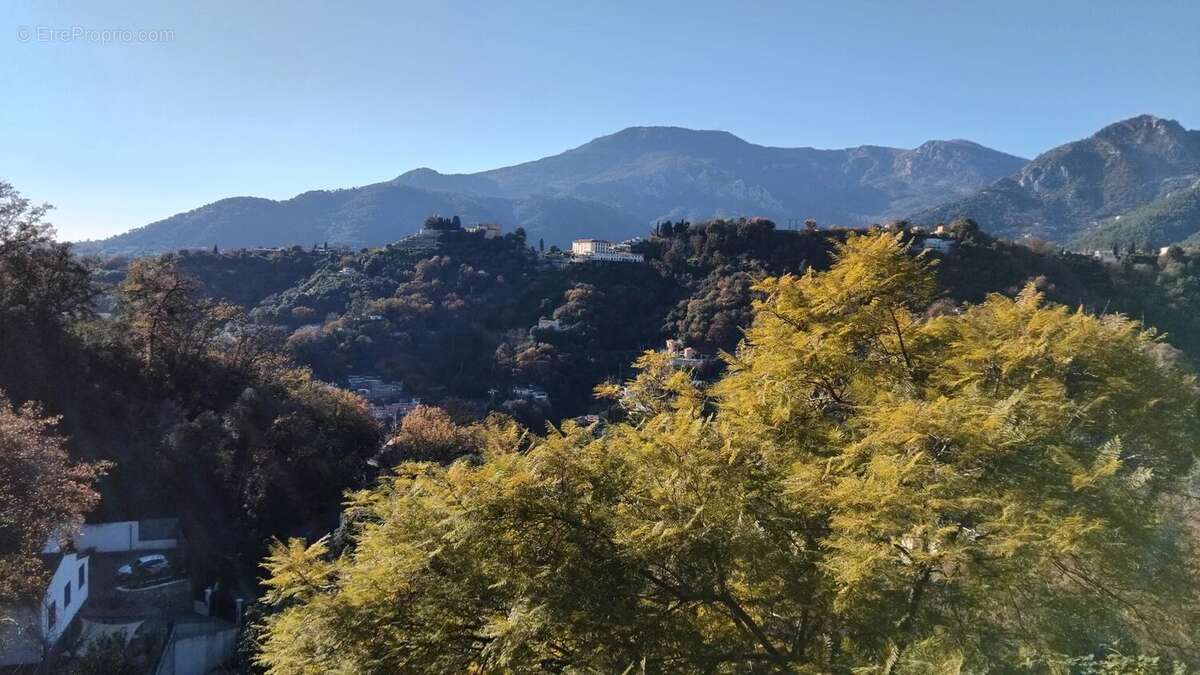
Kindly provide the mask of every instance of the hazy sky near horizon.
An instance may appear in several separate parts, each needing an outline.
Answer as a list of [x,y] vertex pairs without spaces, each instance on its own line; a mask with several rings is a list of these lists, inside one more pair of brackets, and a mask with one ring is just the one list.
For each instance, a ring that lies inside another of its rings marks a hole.
[[870,144],[912,147],[932,138],[965,138],[1026,157],[1136,114],[1152,113],[1200,128],[1200,3],[1159,1],[859,2],[493,2],[127,1],[6,0],[0,24],[0,78],[10,92],[0,110],[0,175],[34,200],[56,204],[52,217],[63,240],[108,236],[231,195],[286,198],[309,189],[348,187],[382,181],[423,165],[445,172],[475,172],[547,156],[632,125],[670,125],[730,131],[752,143],[781,146],[841,147]]

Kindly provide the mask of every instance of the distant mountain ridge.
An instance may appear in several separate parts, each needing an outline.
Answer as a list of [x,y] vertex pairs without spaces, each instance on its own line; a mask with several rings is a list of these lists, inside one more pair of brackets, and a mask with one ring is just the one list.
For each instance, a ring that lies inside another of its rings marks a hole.
[[844,224],[862,224],[904,213],[911,203],[934,203],[969,193],[1025,164],[1025,160],[963,140],[931,141],[911,150],[874,146],[832,150],[759,146],[724,131],[698,131],[674,127],[632,127],[554,156],[509,167],[472,174],[442,174],[423,168],[399,176],[395,182],[425,189],[499,197],[566,196],[599,201],[628,212],[644,225],[662,218],[703,218],[726,215],[762,215],[780,220],[809,218]]
[[551,157],[473,174],[442,174],[427,168],[406,172],[393,180],[357,188],[308,192],[283,201],[246,197],[227,198],[104,240],[78,244],[83,253],[143,253],[218,245],[225,248],[318,243],[371,246],[393,241],[416,230],[428,214],[457,215],[465,222],[497,222],[508,228],[524,226],[531,241],[562,244],[582,235],[618,239],[642,234],[659,219],[761,216],[773,218],[783,226],[812,217],[823,223],[859,225],[895,217],[966,196],[1021,167],[1027,161],[965,140],[931,141],[913,149],[866,146],[837,150],[768,147],[749,143],[728,132],[691,130],[677,127],[631,127]]
[[918,222],[949,221],[956,217],[971,217],[993,235],[1012,237],[1033,235],[1076,245],[1105,247],[1131,240],[1142,246],[1166,245],[1200,231],[1200,213],[1182,193],[1194,189],[1200,177],[1200,131],[1189,131],[1176,121],[1143,114],[1105,127],[1088,138],[1064,144],[1040,155],[1012,175],[999,180],[971,196],[916,213],[911,219]]

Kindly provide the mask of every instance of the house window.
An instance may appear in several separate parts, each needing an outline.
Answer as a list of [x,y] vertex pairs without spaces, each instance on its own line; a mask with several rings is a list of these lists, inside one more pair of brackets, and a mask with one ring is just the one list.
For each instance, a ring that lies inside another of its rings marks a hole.
[[47,606],[47,626],[49,630],[53,630],[55,628],[57,620],[57,607],[55,602],[52,599]]
[[81,564],[78,569],[78,587],[81,589],[86,585],[87,581],[87,564]]
[[68,581],[68,583],[64,585],[63,602],[64,609],[70,606],[71,602],[71,585]]

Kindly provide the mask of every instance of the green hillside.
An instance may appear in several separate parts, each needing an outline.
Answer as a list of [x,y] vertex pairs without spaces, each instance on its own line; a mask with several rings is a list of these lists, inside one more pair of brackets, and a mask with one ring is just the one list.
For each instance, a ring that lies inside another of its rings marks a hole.
[[1184,242],[1196,243],[1200,232],[1200,182],[1188,188],[1174,191],[1162,198],[1106,222],[1081,234],[1074,242],[1076,248],[1084,250],[1106,250],[1115,246],[1124,249],[1132,245],[1141,250],[1153,250],[1163,246]]

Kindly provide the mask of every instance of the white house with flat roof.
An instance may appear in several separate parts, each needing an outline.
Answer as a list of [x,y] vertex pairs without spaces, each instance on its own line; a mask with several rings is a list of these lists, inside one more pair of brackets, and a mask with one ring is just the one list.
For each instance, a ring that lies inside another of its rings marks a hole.
[[480,232],[483,233],[485,239],[492,239],[501,236],[502,232],[502,228],[500,224],[494,223],[481,223],[467,228],[467,232],[474,233]]
[[606,240],[592,239],[577,239],[572,242],[572,254],[582,256],[588,256],[597,254],[610,252],[612,249],[612,243]]
[[581,261],[631,262],[636,263],[644,262],[643,254],[632,253],[629,245],[615,244],[607,240],[593,239],[577,239],[572,242],[572,255],[574,260]]
[[957,246],[957,240],[943,237],[933,236],[922,236],[917,239],[917,245],[920,249],[925,250],[935,251],[946,254],[952,252]]
[[512,388],[512,394],[517,397],[541,403],[549,403],[550,398],[548,393],[542,387],[535,385],[519,385]]
[[402,383],[386,381],[380,377],[372,375],[349,375],[347,379],[347,388],[373,402],[386,402],[401,396],[404,391]]

